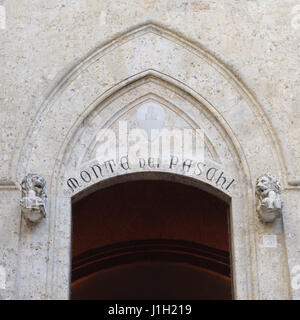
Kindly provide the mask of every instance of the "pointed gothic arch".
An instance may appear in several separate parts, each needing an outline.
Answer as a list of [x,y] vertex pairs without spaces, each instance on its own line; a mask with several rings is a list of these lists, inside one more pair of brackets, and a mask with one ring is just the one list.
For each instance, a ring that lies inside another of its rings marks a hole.
[[[213,141],[222,141],[227,147],[231,163],[230,174],[236,178],[238,185],[233,193],[226,193],[231,199],[231,208],[235,297],[247,299],[264,297],[266,293],[259,283],[269,280],[266,271],[267,259],[259,247],[260,235],[265,227],[258,225],[254,205],[253,182],[264,171],[272,171],[287,182],[288,170],[273,129],[262,109],[242,83],[221,63],[205,50],[174,33],[159,26],[150,23],[133,29],[98,47],[74,66],[61,80],[57,82],[40,107],[35,118],[24,139],[19,157],[14,159],[18,169],[13,175],[18,180],[29,171],[39,171],[46,179],[50,191],[49,218],[30,234],[27,226],[23,220],[20,244],[20,266],[23,259],[43,265],[48,261],[42,281],[36,271],[28,272],[31,264],[27,262],[21,269],[21,274],[29,274],[26,280],[20,280],[20,290],[25,292],[28,288],[21,281],[31,282],[40,281],[42,290],[46,297],[68,298],[70,261],[68,255],[70,248],[70,232],[66,232],[67,225],[70,231],[71,215],[71,195],[65,192],[66,178],[72,176],[74,167],[71,161],[79,154],[83,154],[86,144],[81,141],[92,142],[94,134],[88,126],[97,123],[101,127],[112,117],[113,103],[123,97],[131,107],[132,102],[142,97],[141,91],[150,83],[174,92],[173,102],[170,95],[168,100],[158,93],[159,89],[149,88],[146,94],[151,94],[188,114],[188,110],[193,113],[192,118],[197,122],[197,110],[202,112],[215,134]],[[279,262],[275,271],[279,278],[287,276],[284,250],[277,252]],[[41,235],[41,245],[43,254],[37,257],[31,255],[30,245],[37,235]],[[178,95],[186,105],[182,108],[175,100]],[[104,112],[98,118],[94,116],[98,111]],[[284,247],[284,238],[280,238],[280,241]]]

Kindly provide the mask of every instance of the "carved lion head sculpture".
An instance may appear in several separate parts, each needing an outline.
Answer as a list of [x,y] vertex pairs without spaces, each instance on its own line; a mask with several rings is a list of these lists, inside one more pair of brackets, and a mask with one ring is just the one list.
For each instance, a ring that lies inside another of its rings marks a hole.
[[46,184],[45,179],[38,174],[34,173],[32,174],[28,174],[23,180],[21,184],[22,192],[22,198],[20,202],[22,209],[22,211],[25,217],[32,222],[35,222],[46,216],[46,201],[47,197],[46,190]]
[[268,173],[261,176],[257,179],[255,192],[257,201],[257,211],[261,220],[265,222],[271,222],[275,220],[279,216],[281,212],[282,203],[281,198],[281,186],[279,181],[276,176]]
[[281,192],[281,185],[277,177],[276,176],[269,173],[261,176],[257,179],[256,186],[256,194],[263,194],[267,191],[273,190],[275,192],[280,194]]
[[30,191],[34,192],[36,197],[41,197],[44,201],[47,197],[46,192],[46,183],[44,178],[38,174],[34,173],[32,174],[28,174],[23,180],[21,184],[22,190],[22,197],[23,197],[29,196]]

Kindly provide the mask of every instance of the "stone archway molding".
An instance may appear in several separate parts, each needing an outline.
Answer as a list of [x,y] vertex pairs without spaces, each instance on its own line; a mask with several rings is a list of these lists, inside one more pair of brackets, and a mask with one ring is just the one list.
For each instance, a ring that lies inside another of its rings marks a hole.
[[[146,33],[152,33],[171,40],[195,54],[206,63],[213,66],[215,72],[225,78],[243,98],[251,108],[256,117],[257,121],[263,126],[266,134],[276,153],[277,160],[280,165],[281,175],[285,183],[291,186],[298,186],[300,178],[295,176],[291,158],[282,137],[277,135],[276,124],[271,122],[263,108],[256,100],[254,96],[229,68],[210,53],[207,49],[202,47],[197,43],[188,39],[182,34],[170,30],[161,24],[150,21],[136,26],[116,35],[109,40],[102,43],[92,50],[84,57],[76,62],[66,70],[63,70],[61,75],[57,75],[56,79],[42,100],[37,110],[33,111],[34,119],[28,128],[25,135],[18,140],[17,147],[20,151],[15,156],[11,163],[10,170],[11,181],[19,181],[23,171],[13,172],[12,168],[24,168],[22,165],[27,156],[32,141],[31,136],[37,133],[37,128],[42,124],[42,120],[51,109],[55,101],[68,89],[75,79],[79,79],[81,74],[101,57],[108,54],[117,47],[125,43]],[[115,89],[117,90],[123,85],[120,83],[115,83]],[[159,72],[158,68],[153,71]],[[109,90],[105,89],[104,94]],[[134,76],[131,73],[130,77]],[[272,121],[277,121],[273,118]]]
[[[64,194],[66,178],[72,173],[73,161],[78,154],[77,150],[83,152],[95,136],[89,125],[97,125],[102,126],[104,121],[112,117],[113,103],[127,94],[128,89],[138,99],[141,95],[140,86],[135,86],[150,79],[158,82],[161,87],[166,83],[166,90],[174,89],[174,95],[172,103],[185,114],[192,112],[197,116],[198,110],[216,133],[213,141],[223,141],[227,148],[225,153],[232,163],[231,172],[239,182],[238,188],[240,193],[230,193],[233,253],[233,272],[235,295],[236,299],[250,299],[287,298],[289,294],[289,279],[282,222],[278,221],[275,226],[260,225],[255,210],[254,182],[256,178],[265,172],[272,172],[281,178],[286,187],[292,172],[291,166],[285,156],[282,144],[276,134],[273,126],[255,98],[232,72],[207,51],[182,36],[154,23],[146,23],[117,36],[110,41],[98,47],[74,65],[62,79],[56,83],[40,106],[35,118],[27,131],[25,139],[19,141],[20,154],[14,158],[12,167],[17,167],[19,171],[11,173],[15,180],[19,181],[29,172],[38,172],[46,179],[49,192],[49,218],[41,222],[36,228],[31,228],[22,219],[19,248],[19,259],[20,273],[17,280],[19,298],[68,298],[70,278],[71,208],[72,196]],[[262,236],[268,232],[276,233],[280,245],[272,252],[260,247]],[[175,101],[177,96],[182,98],[182,104]],[[145,84],[145,90],[153,90]],[[200,188],[203,181],[198,180]],[[272,263],[272,272],[268,269]],[[275,278],[281,280],[271,282]],[[101,180],[95,186],[102,184]]]

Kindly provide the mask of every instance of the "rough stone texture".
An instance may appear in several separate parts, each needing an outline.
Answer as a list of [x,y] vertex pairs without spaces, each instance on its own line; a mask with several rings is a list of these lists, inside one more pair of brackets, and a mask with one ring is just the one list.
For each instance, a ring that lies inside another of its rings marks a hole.
[[[77,175],[93,157],[93,148],[97,131],[106,126],[116,130],[116,119],[128,120],[131,128],[137,128],[136,111],[139,105],[148,99],[164,105],[166,109],[166,126],[203,128],[207,139],[208,158],[228,177],[234,177],[237,181],[228,192],[201,177],[189,179],[179,170],[170,172],[166,166],[160,170],[166,174],[175,173],[183,183],[194,183],[231,201],[231,211],[235,297],[247,299],[300,299],[300,290],[291,287],[294,267],[300,264],[299,209],[300,176],[299,45],[300,29],[292,25],[292,9],[299,3],[295,1],[220,1],[142,0],[115,1],[79,0],[23,1],[12,0],[2,2],[6,9],[6,30],[0,29],[1,80],[0,85],[0,249],[0,265],[6,269],[6,287],[0,289],[2,299],[47,299],[68,298],[69,291],[71,200],[75,195],[66,191],[67,178]],[[21,218],[19,202],[21,196],[19,184],[28,172],[38,172],[47,180],[50,215],[34,228]],[[260,222],[255,211],[255,183],[257,178],[266,172],[273,172],[281,180],[283,203],[282,217],[268,226]],[[99,185],[95,181],[76,195],[80,196],[94,187],[100,187],[115,179],[121,179],[125,171],[119,168],[113,175],[107,175]],[[271,248],[263,245],[264,235],[276,235],[277,245]],[[164,177],[158,172],[152,172],[159,179]],[[133,169],[132,173],[144,170]]]

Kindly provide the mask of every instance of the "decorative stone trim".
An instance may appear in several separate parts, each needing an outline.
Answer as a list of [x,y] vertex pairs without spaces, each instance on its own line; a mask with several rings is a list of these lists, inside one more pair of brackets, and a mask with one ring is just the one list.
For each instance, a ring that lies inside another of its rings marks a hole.
[[16,184],[12,181],[8,180],[1,180],[0,178],[0,190],[17,190],[19,189]]

